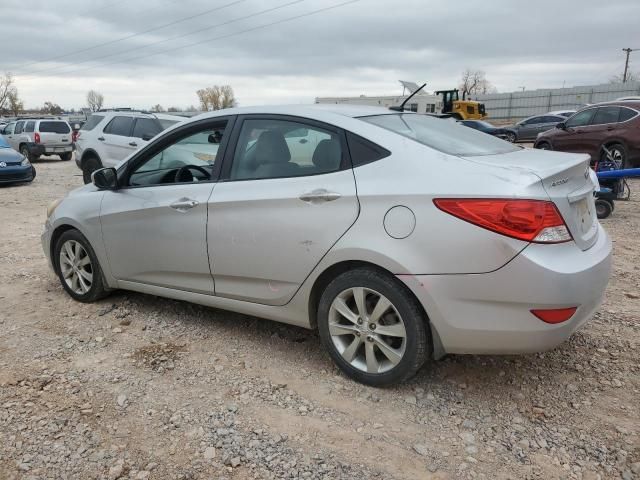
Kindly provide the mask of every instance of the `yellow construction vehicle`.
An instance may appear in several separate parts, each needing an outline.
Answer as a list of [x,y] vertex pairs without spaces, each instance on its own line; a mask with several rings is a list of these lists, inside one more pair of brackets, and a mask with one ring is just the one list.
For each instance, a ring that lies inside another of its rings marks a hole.
[[443,107],[441,111],[442,114],[448,114],[459,120],[474,120],[483,119],[487,117],[484,104],[476,101],[466,100],[463,94],[463,100],[459,99],[459,89],[453,89],[449,90],[436,91],[434,95],[438,95],[442,94],[443,98]]

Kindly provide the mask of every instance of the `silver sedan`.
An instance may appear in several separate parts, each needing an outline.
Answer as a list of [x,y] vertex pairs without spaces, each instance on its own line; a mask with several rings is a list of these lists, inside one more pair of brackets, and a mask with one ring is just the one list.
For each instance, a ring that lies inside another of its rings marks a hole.
[[316,329],[331,358],[348,376],[372,386],[400,382],[414,375],[426,361],[451,353],[524,353],[553,348],[586,322],[598,307],[610,275],[611,241],[596,219],[588,156],[525,149],[444,119],[377,108],[328,105],[231,109],[202,115],[171,128],[117,166],[96,171],[92,182],[50,205],[42,239],[45,254],[67,293],[77,301],[94,302],[118,288],[187,301]]

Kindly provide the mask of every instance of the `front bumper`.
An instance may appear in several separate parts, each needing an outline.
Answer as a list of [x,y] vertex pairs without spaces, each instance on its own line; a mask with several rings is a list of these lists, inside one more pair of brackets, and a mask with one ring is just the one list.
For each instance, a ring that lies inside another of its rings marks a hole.
[[25,182],[31,182],[34,178],[32,165],[27,165],[25,166],[19,165],[15,166],[8,166],[0,169],[0,184],[5,184]]
[[51,257],[51,240],[53,229],[53,227],[48,218],[45,223],[43,232],[41,235],[41,242],[44,254],[47,259],[50,268],[53,272],[54,269]]
[[[424,306],[440,344],[444,353],[471,354],[515,354],[545,351],[556,347],[589,320],[600,304],[610,276],[612,243],[606,232],[599,226],[599,236],[596,244],[586,251],[580,250],[574,242],[555,245],[531,244],[508,264],[496,271],[483,274],[453,275],[402,275],[398,276],[413,292]],[[577,311],[568,321],[554,325],[544,323],[533,315],[529,310],[576,307]]]

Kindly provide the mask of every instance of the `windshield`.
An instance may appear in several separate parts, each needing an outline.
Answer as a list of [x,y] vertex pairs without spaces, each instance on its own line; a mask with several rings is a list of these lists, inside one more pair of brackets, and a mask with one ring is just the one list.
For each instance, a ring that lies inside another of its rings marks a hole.
[[451,119],[444,119],[425,115],[411,114],[390,114],[365,117],[359,117],[364,121],[376,125],[416,141],[422,144],[448,154],[459,156],[471,156],[501,154],[519,150],[519,148],[508,142],[464,126]]
[[0,148],[10,148],[8,144],[4,138],[0,135]]

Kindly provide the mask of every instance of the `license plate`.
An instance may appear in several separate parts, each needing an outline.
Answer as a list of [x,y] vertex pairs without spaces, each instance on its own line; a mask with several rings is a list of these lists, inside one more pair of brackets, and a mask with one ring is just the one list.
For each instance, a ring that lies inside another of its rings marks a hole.
[[583,234],[588,233],[592,227],[593,221],[590,203],[589,198],[585,198],[576,203],[576,208],[578,219],[578,223]]

